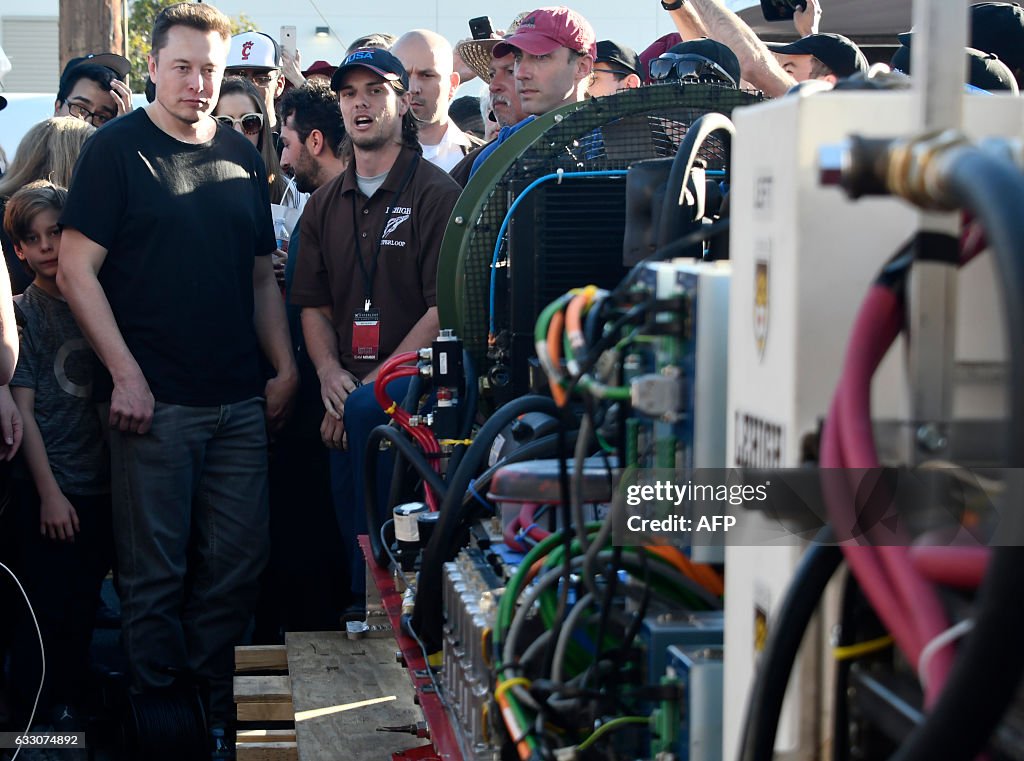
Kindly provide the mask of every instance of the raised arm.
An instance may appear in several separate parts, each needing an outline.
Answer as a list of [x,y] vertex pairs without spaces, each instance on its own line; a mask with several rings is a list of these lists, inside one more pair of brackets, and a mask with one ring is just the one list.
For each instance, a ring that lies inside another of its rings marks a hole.
[[781,96],[796,84],[796,80],[785,72],[765,45],[754,33],[752,29],[733,12],[725,7],[720,0],[688,0],[688,4],[696,11],[708,32],[708,36],[728,46],[737,57],[741,65],[742,77],[771,97]]

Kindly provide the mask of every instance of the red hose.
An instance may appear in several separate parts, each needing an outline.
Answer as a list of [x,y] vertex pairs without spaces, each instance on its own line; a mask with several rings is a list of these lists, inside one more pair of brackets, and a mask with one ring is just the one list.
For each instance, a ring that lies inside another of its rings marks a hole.
[[910,548],[910,556],[911,560],[920,573],[935,583],[962,589],[978,589],[985,575],[991,556],[991,548],[982,546],[915,546]]
[[[854,324],[841,379],[833,408],[833,442],[838,444],[840,461],[846,468],[867,469],[880,467],[874,441],[871,420],[871,381],[879,365],[904,325],[901,301],[892,290],[876,284],[870,289]],[[875,539],[874,556],[888,578],[888,583],[870,596],[874,605],[894,606],[910,614],[905,630],[903,621],[896,625],[902,630],[900,636],[893,634],[904,653],[916,666],[925,645],[948,628],[948,619],[935,591],[912,564],[908,551],[899,538],[878,537],[878,530],[868,526],[867,535]],[[930,706],[941,692],[954,660],[952,648],[946,646],[930,660],[925,703]],[[853,570],[864,587],[862,574],[870,573],[863,563]],[[879,575],[871,573],[869,585],[884,583]],[[851,501],[839,506],[841,510],[853,506]],[[849,525],[853,525],[856,519],[851,510]]]

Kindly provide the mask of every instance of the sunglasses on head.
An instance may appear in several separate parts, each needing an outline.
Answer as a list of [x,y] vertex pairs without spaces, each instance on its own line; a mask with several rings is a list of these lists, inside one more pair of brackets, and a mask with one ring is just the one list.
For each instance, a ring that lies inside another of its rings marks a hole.
[[656,81],[675,79],[686,81],[720,81],[736,87],[737,83],[732,76],[716,63],[699,55],[666,53],[650,61],[649,68],[651,80]]
[[248,113],[237,119],[227,115],[219,115],[214,117],[218,122],[232,128],[240,125],[242,131],[248,135],[253,135],[257,134],[262,130],[264,119],[262,114],[258,113]]

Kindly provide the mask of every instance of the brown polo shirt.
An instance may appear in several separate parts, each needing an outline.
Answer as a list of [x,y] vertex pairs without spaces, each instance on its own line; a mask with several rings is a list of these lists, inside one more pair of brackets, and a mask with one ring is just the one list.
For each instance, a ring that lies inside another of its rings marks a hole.
[[[438,255],[448,219],[462,189],[444,172],[408,148],[403,148],[383,184],[369,200],[358,190],[354,162],[350,163],[345,173],[318,189],[306,204],[300,223],[300,246],[291,294],[292,304],[304,307],[332,306],[341,365],[360,379],[387,358],[429,307],[436,306],[436,282]],[[355,360],[352,348],[353,315],[363,310],[366,296],[363,270],[357,261],[357,250],[361,254],[366,274],[373,273],[371,303],[380,313],[380,349],[377,360]]]

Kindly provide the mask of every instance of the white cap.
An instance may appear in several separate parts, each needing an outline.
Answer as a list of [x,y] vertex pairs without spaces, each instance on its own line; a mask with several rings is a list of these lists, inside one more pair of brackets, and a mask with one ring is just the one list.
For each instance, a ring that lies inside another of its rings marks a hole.
[[276,69],[280,68],[280,50],[275,40],[265,33],[251,31],[235,35],[231,39],[231,49],[228,57],[227,68]]

